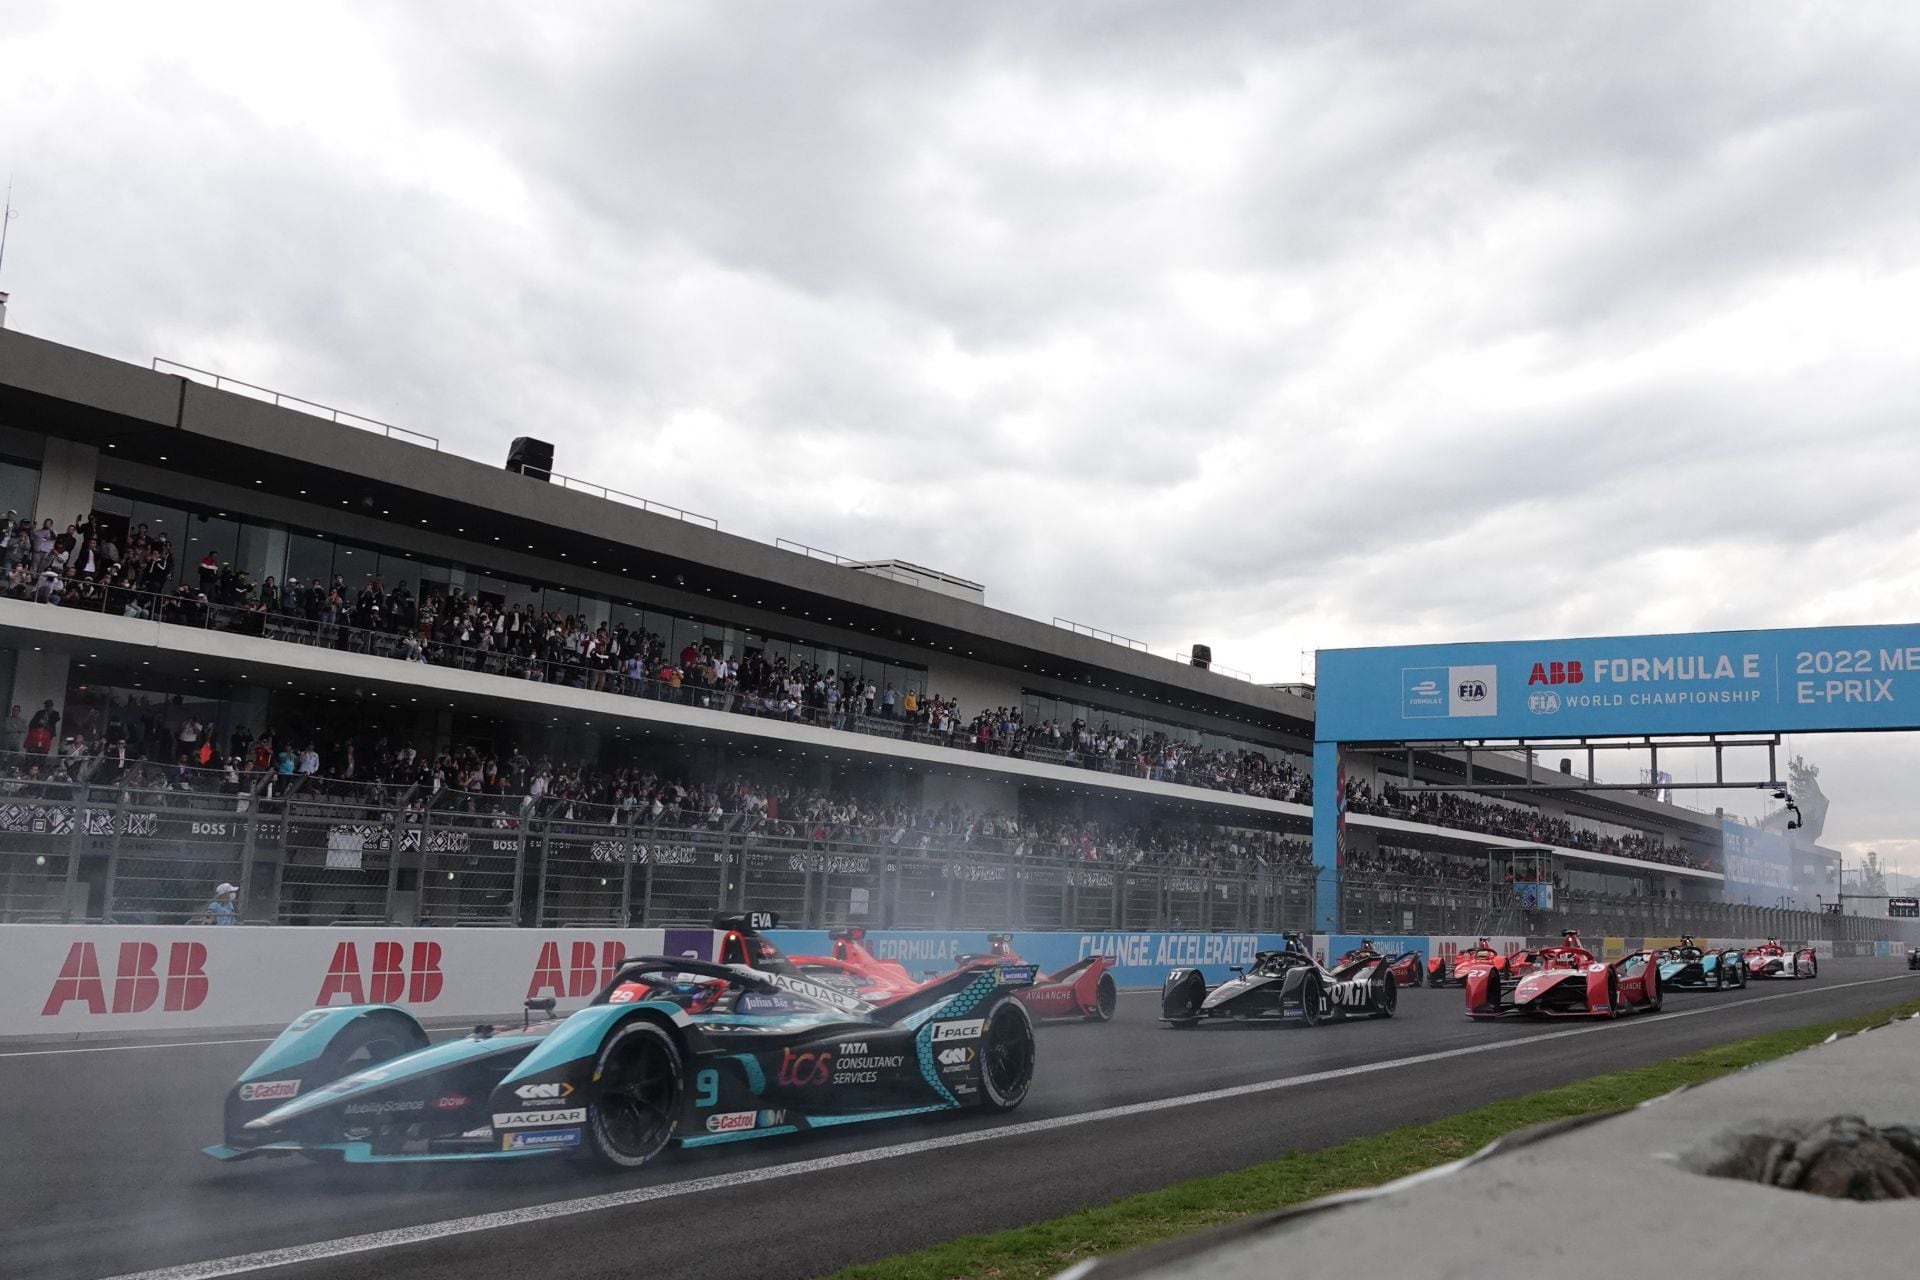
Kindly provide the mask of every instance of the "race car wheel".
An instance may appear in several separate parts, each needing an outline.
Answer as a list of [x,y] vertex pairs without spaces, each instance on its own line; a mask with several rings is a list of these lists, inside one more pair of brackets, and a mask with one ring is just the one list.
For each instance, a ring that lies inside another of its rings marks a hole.
[[1323,1018],[1322,1009],[1322,995],[1319,982],[1310,976],[1302,985],[1300,995],[1303,1024],[1310,1027],[1319,1025]]
[[[410,1019],[388,1014],[372,1014],[355,1019],[332,1038],[322,1058],[323,1066],[318,1074],[329,1082],[427,1046],[428,1041],[423,1031]],[[325,1082],[316,1078],[314,1084]]]
[[1617,973],[1609,968],[1607,976],[1607,1012],[1606,1016],[1610,1019],[1617,1019],[1620,1013],[1618,981]]
[[1094,1004],[1086,1016],[1088,1021],[1102,1022],[1111,1021],[1117,1009],[1117,985],[1110,973],[1103,973],[1097,983]]
[[1806,972],[1805,976],[1810,979],[1817,978],[1818,972],[1818,968],[1817,955],[1809,954],[1806,958]]
[[1664,989],[1661,983],[1657,964],[1650,963],[1648,967],[1647,989],[1648,993],[1648,1012],[1661,1012],[1664,1005]]
[[1379,993],[1374,1012],[1379,1018],[1393,1018],[1397,1008],[1397,982],[1390,972],[1385,977],[1384,983]]
[[1410,967],[1409,986],[1415,988],[1421,987],[1424,982],[1424,970],[1420,964],[1416,963]]
[[665,1028],[647,1018],[639,1018],[619,1026],[602,1045],[595,1066],[596,1088],[585,1126],[587,1149],[603,1162],[624,1168],[639,1168],[659,1154],[672,1136],[679,1113],[685,1065],[677,1042]]
[[987,1107],[999,1111],[1011,1110],[1023,1100],[1030,1088],[1035,1058],[1035,1040],[1031,1019],[1023,1004],[1011,996],[1004,996],[987,1014],[982,1035],[982,1085]]

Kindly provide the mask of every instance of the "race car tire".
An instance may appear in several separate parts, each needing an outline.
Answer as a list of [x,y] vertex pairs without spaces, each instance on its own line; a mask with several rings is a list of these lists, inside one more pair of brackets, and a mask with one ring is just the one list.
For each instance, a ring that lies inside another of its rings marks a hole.
[[320,1060],[320,1069],[309,1077],[314,1084],[329,1082],[425,1047],[429,1042],[423,1030],[411,1018],[388,1012],[370,1014],[354,1019],[332,1038]]
[[[1806,959],[1806,978],[1811,979],[1818,978],[1818,966],[1817,955],[1809,954]],[[1798,964],[1796,960],[1796,977],[1797,975]]]
[[1397,993],[1398,985],[1392,974],[1387,973],[1374,1010],[1375,1016],[1382,1018],[1393,1018],[1397,1008]]
[[1657,1013],[1664,1008],[1664,989],[1661,982],[1657,964],[1650,964],[1648,970],[1648,996],[1647,1011]]
[[1008,994],[994,1004],[983,1018],[981,1054],[982,1095],[986,1109],[1005,1112],[1017,1107],[1029,1091],[1032,1079],[1036,1045],[1032,1021],[1023,1003]]
[[[1310,1027],[1319,1025],[1323,1020],[1321,1005],[1322,997],[1318,980],[1309,976],[1303,983],[1300,992],[1302,1019],[1303,1024]],[[1337,1009],[1333,1011],[1337,1017],[1342,1012]]]
[[665,1027],[649,1018],[640,1016],[617,1026],[601,1045],[592,1076],[597,1082],[584,1127],[586,1151],[603,1163],[627,1169],[643,1167],[665,1149],[675,1130],[684,1086],[685,1062],[678,1041]]
[[1199,1017],[1169,1020],[1170,1028],[1178,1030],[1188,1030],[1196,1028],[1200,1022]]
[[1117,985],[1110,973],[1103,973],[1096,986],[1094,1005],[1087,1011],[1086,1020],[1096,1022],[1107,1022],[1113,1018],[1117,1009]]
[[1610,1019],[1617,1019],[1620,1014],[1618,980],[1617,973],[1609,969],[1607,976],[1607,1011],[1606,1016]]

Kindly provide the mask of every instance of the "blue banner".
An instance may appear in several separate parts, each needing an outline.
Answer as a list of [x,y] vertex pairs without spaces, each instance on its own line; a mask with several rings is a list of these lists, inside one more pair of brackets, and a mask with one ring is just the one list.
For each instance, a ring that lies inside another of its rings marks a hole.
[[[1285,941],[1280,934],[1180,932],[1087,931],[1083,932],[1013,932],[1011,946],[1023,960],[1038,965],[1043,975],[1058,971],[1089,955],[1104,954],[1115,958],[1115,982],[1122,988],[1158,987],[1172,968],[1200,967],[1210,983],[1224,981],[1234,965],[1250,966],[1257,951],[1281,949]],[[985,954],[989,949],[986,931],[869,930],[863,943],[876,958],[899,960],[916,979],[950,971],[961,954]],[[832,955],[831,943],[826,930],[769,930],[766,935],[787,955]]]
[[[1115,982],[1122,988],[1158,988],[1172,968],[1200,968],[1210,985],[1226,980],[1234,966],[1250,966],[1257,951],[1282,949],[1285,939],[1279,934],[1183,932],[1089,931],[1085,932],[1014,932],[1011,944],[1016,954],[1048,975],[1096,953],[1113,956]],[[876,958],[899,960],[915,979],[950,971],[961,954],[985,954],[989,949],[986,931],[869,930],[863,943]],[[775,929],[764,934],[786,955],[832,955],[831,941],[825,930]],[[1315,935],[1308,939],[1317,957],[1326,963],[1360,946],[1361,935]],[[1393,955],[1410,949],[1429,954],[1429,938],[1376,936],[1373,940],[1381,952]]]
[[1317,661],[1316,738],[1328,742],[1662,735],[1720,732],[1920,729],[1920,625],[1891,625],[1322,650]]

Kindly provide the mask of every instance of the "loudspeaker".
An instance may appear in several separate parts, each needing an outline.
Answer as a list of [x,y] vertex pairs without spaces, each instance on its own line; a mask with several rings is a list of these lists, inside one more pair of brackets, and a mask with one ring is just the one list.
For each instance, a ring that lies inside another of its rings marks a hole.
[[505,466],[507,470],[515,472],[544,481],[550,480],[554,459],[554,445],[528,436],[512,440]]
[[1211,649],[1209,644],[1194,644],[1191,649],[1190,660],[1193,667],[1203,669],[1210,669],[1211,659]]

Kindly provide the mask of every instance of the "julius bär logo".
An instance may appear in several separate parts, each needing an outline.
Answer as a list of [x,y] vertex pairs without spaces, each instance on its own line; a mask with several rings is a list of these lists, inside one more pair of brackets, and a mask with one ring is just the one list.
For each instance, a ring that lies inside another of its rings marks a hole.
[[1584,672],[1580,660],[1533,663],[1527,682],[1528,686],[1547,685],[1579,684],[1584,682]]

